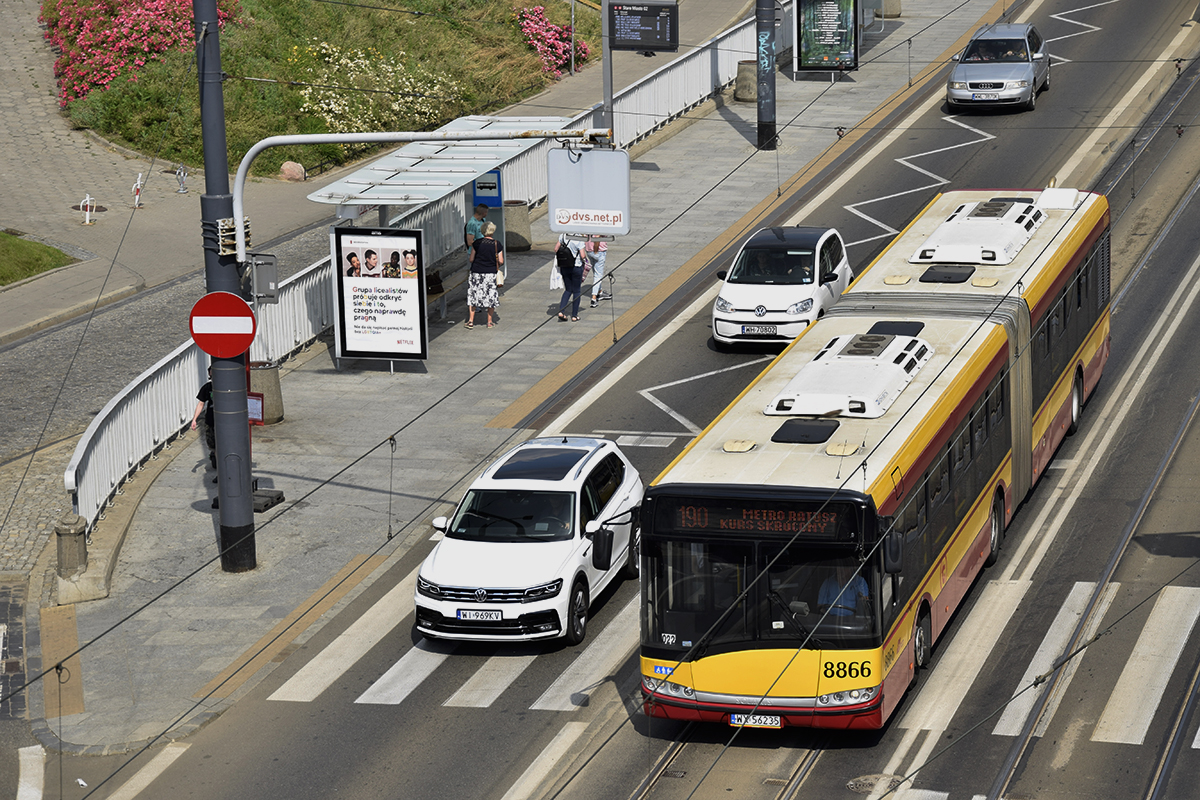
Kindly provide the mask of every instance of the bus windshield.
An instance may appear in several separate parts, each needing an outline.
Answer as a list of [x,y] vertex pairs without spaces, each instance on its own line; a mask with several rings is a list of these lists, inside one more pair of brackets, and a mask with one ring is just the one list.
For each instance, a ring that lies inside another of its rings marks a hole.
[[818,548],[797,543],[786,549],[782,543],[766,541],[642,541],[645,554],[643,645],[680,655],[699,643],[695,657],[725,649],[742,649],[746,647],[870,648],[880,645],[877,571],[860,563],[849,548]]

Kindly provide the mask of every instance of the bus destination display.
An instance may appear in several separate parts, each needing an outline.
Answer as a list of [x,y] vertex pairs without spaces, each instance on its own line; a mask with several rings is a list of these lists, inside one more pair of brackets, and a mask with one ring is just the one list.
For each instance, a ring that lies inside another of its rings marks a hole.
[[609,4],[609,21],[611,41],[610,49],[655,52],[676,52],[678,48],[678,8],[676,2],[645,2],[636,4]]
[[798,533],[805,537],[842,541],[853,540],[856,527],[854,508],[841,503],[830,503],[818,508],[811,503],[746,499],[729,500],[694,497],[660,497],[656,499],[655,529],[678,533],[738,533],[764,535],[790,535]]

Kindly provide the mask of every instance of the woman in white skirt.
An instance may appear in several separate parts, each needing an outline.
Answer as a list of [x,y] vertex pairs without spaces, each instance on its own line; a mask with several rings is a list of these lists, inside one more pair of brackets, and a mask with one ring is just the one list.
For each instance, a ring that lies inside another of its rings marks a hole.
[[467,295],[469,317],[465,325],[469,329],[473,328],[476,308],[484,308],[487,312],[487,328],[493,328],[492,309],[498,304],[497,275],[499,268],[504,265],[503,247],[493,237],[497,225],[489,221],[484,224],[482,230],[483,236],[473,242],[470,257],[471,270]]

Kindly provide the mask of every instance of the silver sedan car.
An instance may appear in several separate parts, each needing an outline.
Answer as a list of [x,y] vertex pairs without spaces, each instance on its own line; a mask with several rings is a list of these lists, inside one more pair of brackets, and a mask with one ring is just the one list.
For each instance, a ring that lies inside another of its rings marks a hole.
[[1049,55],[1045,48],[1045,41],[1032,24],[998,24],[982,29],[961,53],[952,58],[956,63],[947,82],[947,105],[951,112],[974,107],[1017,106],[1026,110],[1034,110],[1038,92],[1049,87],[1050,81]]

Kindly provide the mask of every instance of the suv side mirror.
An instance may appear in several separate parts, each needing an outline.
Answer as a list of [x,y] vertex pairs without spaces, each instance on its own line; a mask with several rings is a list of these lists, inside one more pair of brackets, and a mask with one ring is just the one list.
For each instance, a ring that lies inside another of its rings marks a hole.
[[961,52],[959,52],[951,56],[951,60],[955,62],[959,61],[961,56]]
[[[606,528],[600,528],[596,520],[588,523],[587,528],[590,532],[593,544],[592,561],[593,567],[600,571],[608,571],[612,565],[613,532]],[[593,525],[597,526],[598,530],[590,531]]]
[[587,522],[584,530],[585,534],[588,538],[592,538],[601,528],[601,520],[594,519]]

